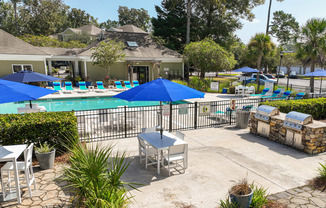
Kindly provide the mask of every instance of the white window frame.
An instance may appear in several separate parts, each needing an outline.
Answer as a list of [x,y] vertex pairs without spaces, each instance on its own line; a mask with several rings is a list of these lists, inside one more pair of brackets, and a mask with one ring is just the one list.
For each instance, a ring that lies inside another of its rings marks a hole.
[[31,67],[31,71],[33,71],[33,65],[31,64],[12,64],[12,73],[15,73],[14,68],[14,66],[21,66],[21,70],[19,71],[23,71],[25,65],[26,66],[30,66]]

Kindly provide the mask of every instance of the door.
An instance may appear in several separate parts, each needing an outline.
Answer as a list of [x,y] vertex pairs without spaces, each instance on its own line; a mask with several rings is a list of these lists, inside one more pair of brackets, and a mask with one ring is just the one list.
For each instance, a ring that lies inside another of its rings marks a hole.
[[147,66],[133,66],[133,71],[136,75],[137,79],[141,85],[142,84],[148,82],[149,82],[149,67]]

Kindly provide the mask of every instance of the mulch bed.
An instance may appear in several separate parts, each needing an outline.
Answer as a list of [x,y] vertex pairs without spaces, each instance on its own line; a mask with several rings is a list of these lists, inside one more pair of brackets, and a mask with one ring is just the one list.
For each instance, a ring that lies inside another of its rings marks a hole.
[[326,179],[319,177],[317,177],[313,179],[309,181],[308,180],[308,185],[313,188],[318,190],[322,192],[325,192],[326,190]]
[[288,206],[286,205],[285,205],[279,202],[273,201],[268,201],[266,206],[263,208],[285,208]]

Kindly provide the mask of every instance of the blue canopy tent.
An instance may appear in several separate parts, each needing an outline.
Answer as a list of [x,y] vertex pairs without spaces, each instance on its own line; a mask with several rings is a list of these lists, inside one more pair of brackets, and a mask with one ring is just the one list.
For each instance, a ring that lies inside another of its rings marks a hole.
[[[250,73],[259,73],[259,70],[254,69],[249,67],[244,67],[234,70],[233,71],[233,72],[237,72]],[[245,77],[245,86],[246,84],[246,75]]]
[[18,82],[14,82],[0,79],[0,104],[3,103],[16,102],[21,101],[25,101],[29,100],[30,102],[30,107],[31,105],[31,100],[36,100],[40,97],[57,92],[57,91],[39,87],[20,83]]
[[160,132],[162,136],[163,131],[162,122],[162,102],[165,101],[171,102],[185,99],[198,98],[203,98],[205,94],[204,93],[181,84],[175,83],[165,79],[159,78],[152,81],[138,86],[123,92],[114,96],[113,97],[130,101],[160,101],[161,125]]
[[23,82],[21,83],[30,82],[35,82],[52,81],[61,80],[61,78],[59,78],[35,72],[26,70],[22,71],[20,71],[12,74],[1,77],[0,79],[17,82]]
[[320,70],[318,71],[312,72],[304,74],[303,76],[314,77],[321,77],[320,88],[320,92],[321,94],[322,84],[322,77],[326,77],[326,70]]

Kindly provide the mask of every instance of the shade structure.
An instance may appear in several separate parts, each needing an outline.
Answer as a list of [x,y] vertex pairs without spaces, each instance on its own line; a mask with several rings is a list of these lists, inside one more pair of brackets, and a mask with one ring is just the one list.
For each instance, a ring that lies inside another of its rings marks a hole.
[[57,91],[49,89],[39,87],[26,84],[21,84],[23,83],[9,81],[0,79],[0,103],[5,103],[22,101],[35,100],[46,95],[51,94],[57,92]]
[[60,80],[62,79],[58,78],[39,73],[26,70],[22,71],[20,71],[13,74],[7,75],[0,78],[1,79],[11,81],[20,82],[24,83],[25,82],[36,82],[49,81],[53,81]]
[[235,70],[233,70],[233,72],[237,72],[252,73],[257,73],[260,71],[249,67],[243,67]]
[[167,101],[171,102],[185,99],[198,98],[204,98],[205,93],[199,91],[183,85],[166,80],[166,79],[159,78],[152,81],[138,86],[118,94],[113,97],[130,101],[160,101],[161,125],[160,133],[163,134],[162,119],[162,101]]
[[326,77],[326,70],[321,70],[317,71],[304,74],[303,75],[303,76],[314,77],[321,77],[320,89],[320,93],[321,93],[322,85],[322,77]]

